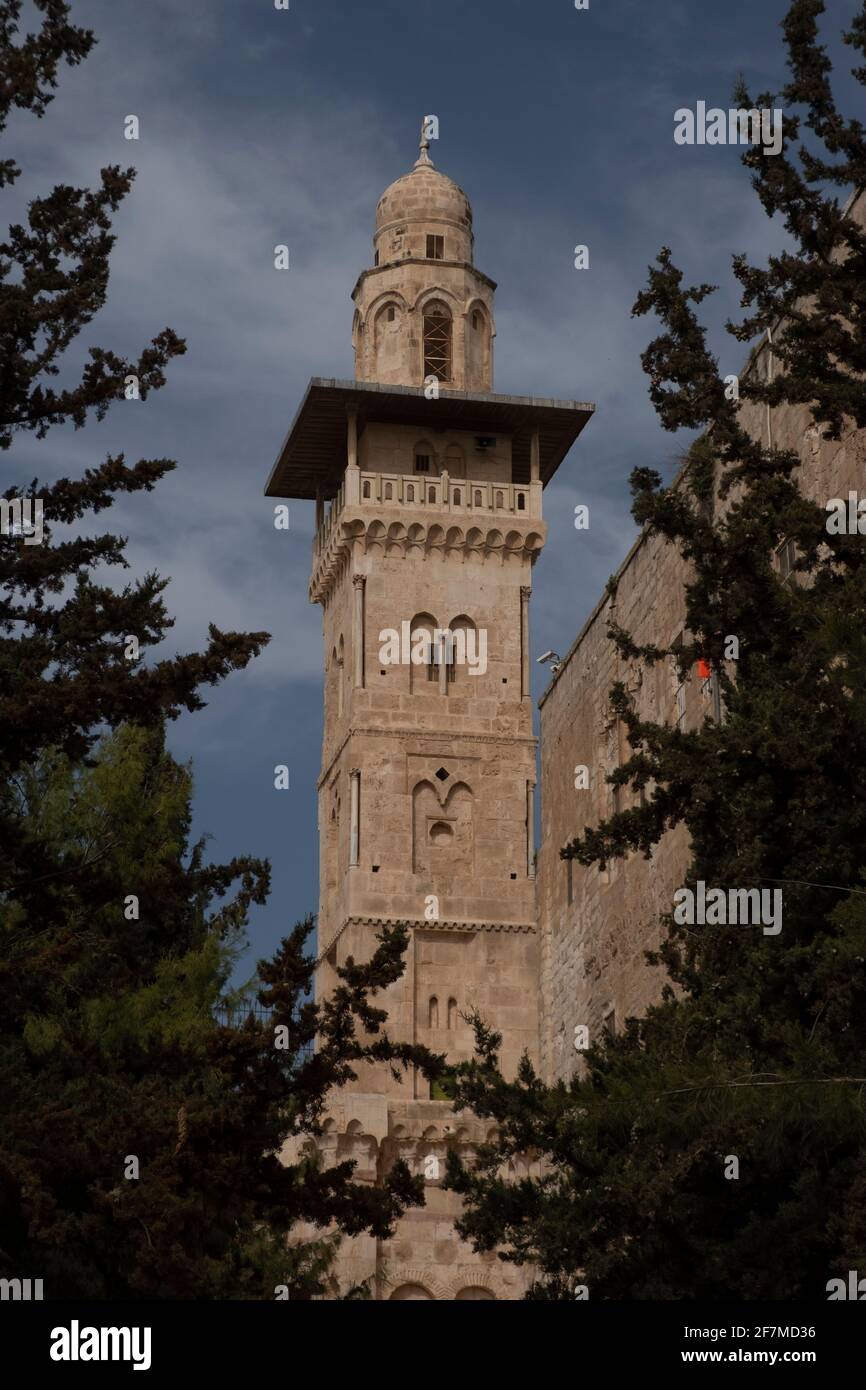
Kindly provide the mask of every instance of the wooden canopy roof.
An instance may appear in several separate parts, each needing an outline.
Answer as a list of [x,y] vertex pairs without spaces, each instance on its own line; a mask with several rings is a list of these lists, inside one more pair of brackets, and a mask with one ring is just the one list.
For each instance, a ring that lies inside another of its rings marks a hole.
[[318,490],[324,499],[335,496],[342,482],[347,459],[347,419],[350,411],[356,411],[359,439],[367,423],[416,425],[420,430],[460,430],[482,435],[509,434],[512,438],[513,481],[526,484],[530,479],[530,448],[533,431],[539,431],[541,481],[546,485],[562,462],[596,407],[592,404],[541,398],[441,390],[438,399],[427,399],[423,387],[386,386],[374,383],[312,378],[264,489],[266,496],[314,499]]

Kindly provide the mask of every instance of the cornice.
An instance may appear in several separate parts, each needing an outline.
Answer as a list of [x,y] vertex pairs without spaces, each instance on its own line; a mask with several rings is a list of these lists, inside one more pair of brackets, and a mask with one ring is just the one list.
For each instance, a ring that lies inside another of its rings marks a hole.
[[[377,266],[367,268],[360,273],[351,294],[352,300],[357,303],[356,297],[365,281],[395,270],[402,270],[406,265],[422,266],[429,270],[431,266],[435,267],[454,268],[469,272],[495,292],[498,283],[471,262],[461,261],[440,261],[432,262],[423,257],[410,256],[396,260],[384,262]],[[461,230],[466,230],[455,222],[454,226]],[[399,225],[396,221],[393,225]]]
[[317,791],[326,784],[335,764],[352,737],[358,735],[389,739],[396,738],[404,741],[408,739],[427,740],[441,744],[443,740],[464,742],[469,744],[522,745],[536,749],[539,739],[533,735],[501,735],[469,734],[453,730],[431,731],[420,731],[416,728],[399,728],[375,726],[351,726],[346,733],[317,781]]
[[350,915],[315,958],[316,969],[339,940],[349,926],[355,925],[379,928],[386,927],[405,926],[411,930],[472,933],[477,932],[498,932],[514,934],[537,934],[537,926],[529,923],[508,923],[493,921],[465,921],[449,920],[429,921],[424,918],[413,919],[404,917],[394,918],[365,915]]
[[[425,560],[435,555],[439,563],[465,564],[467,556],[476,555],[485,563],[496,559],[501,564],[518,557],[534,565],[545,543],[548,530],[543,518],[509,511],[478,512],[366,501],[362,507],[345,507],[315,559],[308,591],[311,602],[326,604],[356,545],[367,555],[372,547],[386,547],[391,557],[398,548],[403,558],[423,552]],[[474,481],[460,479],[461,484],[470,488]]]

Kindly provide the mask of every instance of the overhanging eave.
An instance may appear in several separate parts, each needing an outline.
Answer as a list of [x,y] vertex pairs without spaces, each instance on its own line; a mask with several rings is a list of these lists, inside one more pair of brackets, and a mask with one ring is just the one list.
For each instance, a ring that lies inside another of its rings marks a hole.
[[356,411],[359,437],[368,423],[416,425],[421,430],[458,430],[482,434],[509,434],[512,439],[513,482],[530,482],[530,454],[533,431],[539,430],[540,480],[546,485],[558,468],[596,408],[590,403],[539,398],[440,390],[438,398],[428,399],[423,388],[312,378],[269,477],[265,496],[309,499],[334,497],[342,482],[347,460],[347,421],[350,411]]

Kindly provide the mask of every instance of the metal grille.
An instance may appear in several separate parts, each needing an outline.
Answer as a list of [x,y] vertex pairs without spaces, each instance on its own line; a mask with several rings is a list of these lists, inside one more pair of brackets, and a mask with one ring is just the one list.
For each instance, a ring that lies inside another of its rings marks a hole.
[[433,376],[441,381],[449,381],[451,374],[451,318],[444,306],[437,305],[431,307],[424,316],[424,376]]
[[[215,1020],[220,1027],[243,1028],[250,1016],[260,1025],[268,1025],[273,1017],[273,1010],[258,1003],[233,1006],[222,1004],[216,1006],[215,1013]],[[301,1065],[315,1054],[314,1042],[309,1042],[297,1048],[293,1058],[293,1065]]]
[[269,1023],[273,1016],[273,1010],[258,1003],[249,1003],[241,1005],[218,1004],[215,1010],[215,1019],[220,1026],[242,1028],[251,1015],[257,1023],[264,1024]]

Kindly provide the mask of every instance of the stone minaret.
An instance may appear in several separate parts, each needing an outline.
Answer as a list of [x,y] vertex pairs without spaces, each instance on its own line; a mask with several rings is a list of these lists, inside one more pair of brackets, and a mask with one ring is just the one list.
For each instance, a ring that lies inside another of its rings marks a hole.
[[[493,282],[473,265],[472,211],[463,190],[433,167],[424,138],[419,159],[382,195],[377,207],[373,266],[362,273],[353,292],[356,381],[312,380],[271,476],[267,495],[317,499],[310,597],[324,608],[325,731],[319,791],[320,885],[317,991],[328,992],[345,957],[367,958],[383,923],[404,922],[411,928],[405,974],[381,999],[393,1038],[422,1042],[457,1061],[471,1056],[472,1036],[462,1014],[476,1006],[503,1036],[502,1067],[511,1075],[525,1049],[535,1059],[538,1047],[538,961],[534,829],[536,741],[533,735],[528,617],[532,569],[545,540],[541,492],[591,414],[592,406],[492,394]],[[340,1281],[372,1277],[377,1297],[516,1297],[522,1289],[520,1272],[474,1255],[452,1232],[456,1200],[438,1185],[448,1144],[470,1145],[485,1136],[479,1122],[454,1113],[419,1075],[397,1084],[385,1069],[370,1069],[336,1100],[325,1145],[336,1159],[355,1157],[359,1175],[375,1183],[398,1155],[427,1177],[427,1207],[404,1218],[388,1247],[362,1239],[345,1244]]]

